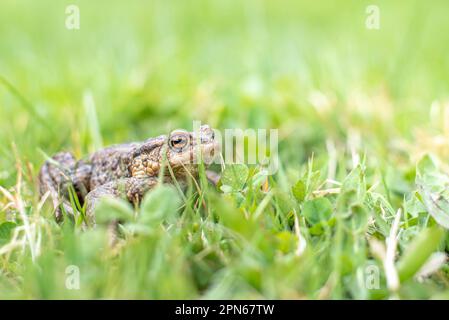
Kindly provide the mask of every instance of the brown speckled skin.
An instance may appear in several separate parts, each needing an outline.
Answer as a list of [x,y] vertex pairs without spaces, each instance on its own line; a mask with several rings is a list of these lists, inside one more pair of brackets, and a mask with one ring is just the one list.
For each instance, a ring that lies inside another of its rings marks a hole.
[[149,139],[144,142],[116,145],[100,150],[81,160],[77,161],[71,153],[65,152],[58,153],[43,165],[39,174],[39,187],[41,196],[49,191],[55,210],[56,221],[61,221],[62,217],[61,206],[68,214],[74,214],[69,201],[69,185],[73,186],[82,205],[86,203],[86,214],[89,224],[95,224],[94,213],[95,207],[100,199],[107,196],[126,199],[131,203],[136,205],[140,203],[145,193],[157,184],[160,170],[165,164],[164,175],[164,182],[172,182],[169,166],[177,181],[182,182],[190,176],[196,177],[197,173],[196,155],[200,152],[203,160],[206,164],[212,160],[218,151],[218,145],[214,139],[214,131],[207,126],[201,126],[198,132],[174,131],[168,136],[161,136]]

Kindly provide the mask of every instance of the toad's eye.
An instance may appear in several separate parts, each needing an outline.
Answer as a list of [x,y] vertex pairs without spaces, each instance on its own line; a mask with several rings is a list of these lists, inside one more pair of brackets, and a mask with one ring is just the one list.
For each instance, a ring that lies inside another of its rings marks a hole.
[[169,143],[171,148],[173,148],[177,151],[180,151],[187,146],[188,142],[188,138],[186,135],[182,135],[178,134],[171,137]]

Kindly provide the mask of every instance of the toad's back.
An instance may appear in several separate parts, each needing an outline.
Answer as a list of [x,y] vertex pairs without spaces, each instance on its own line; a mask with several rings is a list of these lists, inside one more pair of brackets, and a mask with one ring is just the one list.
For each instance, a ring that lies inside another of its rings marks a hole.
[[131,143],[125,144],[111,146],[96,152],[91,155],[89,161],[91,164],[90,190],[92,190],[99,186],[111,181],[121,178],[131,177],[128,168],[130,158],[129,160],[129,155],[132,150],[142,144],[140,143]]

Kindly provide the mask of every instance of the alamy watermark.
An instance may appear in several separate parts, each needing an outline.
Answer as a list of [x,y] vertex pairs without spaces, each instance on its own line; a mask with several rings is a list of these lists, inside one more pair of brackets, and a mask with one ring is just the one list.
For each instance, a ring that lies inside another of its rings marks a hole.
[[380,288],[380,270],[378,266],[373,264],[365,267],[364,273],[365,283],[365,288],[369,290],[379,290]]
[[65,11],[66,16],[65,23],[65,27],[69,30],[79,30],[80,28],[80,10],[78,6],[73,4],[66,6]]
[[379,6],[375,5],[370,5],[368,6],[367,6],[365,11],[367,15],[365,21],[365,25],[367,29],[372,30],[379,30],[380,28],[380,10]]
[[[278,142],[278,129],[250,128],[232,128],[221,130],[213,129],[206,125],[202,125],[200,121],[193,121],[192,137],[187,130],[176,130],[172,132],[170,136],[169,147],[175,152],[179,152],[183,151],[182,147],[193,145],[201,148],[201,160],[209,164],[215,163],[224,165],[233,164],[257,165],[264,169],[267,175],[272,175],[277,172],[279,165]],[[191,159],[193,164],[200,159],[195,157]],[[198,139],[197,143],[189,140]]]
[[71,290],[79,290],[80,288],[80,270],[78,266],[74,265],[70,265],[66,267],[65,272],[66,277],[65,280],[65,285],[66,289]]

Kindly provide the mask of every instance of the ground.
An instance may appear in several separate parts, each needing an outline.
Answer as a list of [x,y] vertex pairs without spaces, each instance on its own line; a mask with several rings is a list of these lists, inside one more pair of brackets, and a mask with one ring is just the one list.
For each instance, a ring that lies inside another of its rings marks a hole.
[[[447,86],[449,42],[443,36],[449,32],[446,1],[432,1],[432,5],[418,1],[272,1],[69,1],[24,1],[2,0],[0,7],[0,251],[0,298],[193,298],[370,299],[449,298],[449,268],[444,255],[449,246],[448,217],[449,96]],[[120,202],[106,203],[98,211],[100,222],[119,215],[124,221],[121,244],[112,249],[107,246],[107,228],[100,223],[96,229],[83,230],[81,213],[73,223],[56,224],[50,205],[41,203],[36,184],[37,171],[47,156],[64,149],[81,157],[105,145],[145,139],[178,128],[191,129],[194,119],[218,128],[258,128],[279,129],[279,171],[267,177],[260,166],[227,166],[222,188],[215,188],[202,179],[183,193],[166,185],[149,194],[139,210]],[[80,30],[66,28],[66,8],[73,3],[80,9]],[[375,5],[379,14],[379,29],[371,29],[367,20],[373,17],[369,5]]]

